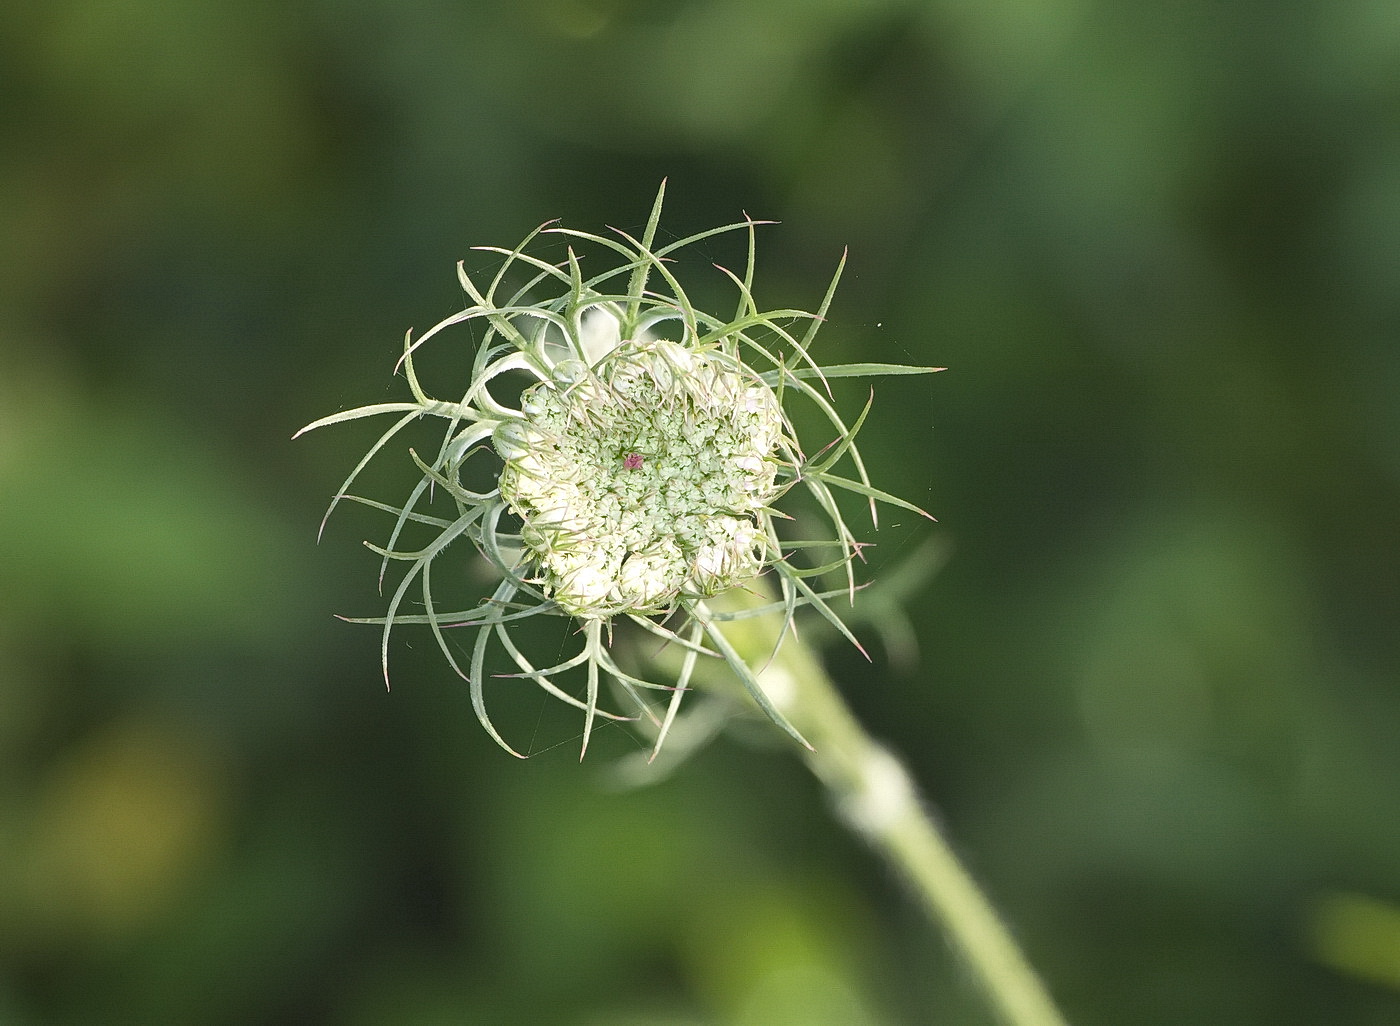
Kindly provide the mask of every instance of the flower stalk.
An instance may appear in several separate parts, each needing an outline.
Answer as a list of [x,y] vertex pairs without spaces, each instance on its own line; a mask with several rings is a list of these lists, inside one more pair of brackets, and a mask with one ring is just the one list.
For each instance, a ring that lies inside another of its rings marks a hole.
[[[790,635],[779,643],[780,624],[771,616],[728,620],[723,628],[739,656],[764,667],[757,675],[759,686],[812,745],[802,756],[828,792],[840,817],[890,863],[936,923],[942,926],[1002,1019],[1011,1026],[1066,1026],[1065,1020],[1004,924],[919,799],[915,785],[900,760],[865,733],[810,647]],[[756,605],[753,594],[735,591],[712,604],[733,610]]]

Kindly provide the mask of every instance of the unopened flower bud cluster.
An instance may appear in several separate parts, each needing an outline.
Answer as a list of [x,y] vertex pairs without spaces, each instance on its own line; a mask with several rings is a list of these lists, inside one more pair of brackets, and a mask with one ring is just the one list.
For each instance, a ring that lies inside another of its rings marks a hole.
[[665,340],[623,341],[591,368],[579,359],[565,359],[521,397],[521,417],[504,420],[494,431],[493,442],[505,465],[500,477],[500,495],[523,523],[521,537],[541,572],[540,582],[563,611],[582,617],[604,618],[620,612],[653,613],[671,611],[682,596],[706,597],[753,579],[764,567],[768,546],[765,509],[782,491],[776,480],[785,423],[772,390],[717,350],[693,349]]

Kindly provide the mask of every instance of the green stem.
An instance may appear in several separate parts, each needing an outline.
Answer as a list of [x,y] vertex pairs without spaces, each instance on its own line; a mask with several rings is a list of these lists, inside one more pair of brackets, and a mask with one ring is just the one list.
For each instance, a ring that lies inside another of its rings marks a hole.
[[810,648],[789,636],[770,661],[776,637],[776,617],[730,621],[724,631],[751,666],[763,667],[758,679],[769,698],[813,746],[803,757],[829,791],[844,819],[896,868],[959,949],[1002,1018],[1011,1026],[1065,1026],[1066,1022],[1005,926],[921,804],[914,785],[903,765],[864,732]]

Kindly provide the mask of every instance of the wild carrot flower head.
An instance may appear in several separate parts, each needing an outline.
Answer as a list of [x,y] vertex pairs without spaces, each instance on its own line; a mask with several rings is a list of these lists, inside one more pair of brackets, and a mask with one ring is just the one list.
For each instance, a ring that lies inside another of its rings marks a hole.
[[[500,496],[522,522],[521,537],[539,567],[543,586],[562,610],[580,618],[630,613],[670,613],[685,597],[704,598],[749,581],[763,570],[767,546],[762,512],[784,490],[777,479],[786,429],[781,407],[762,380],[716,348],[694,350],[669,340],[617,340],[592,369],[573,359],[555,365],[550,377],[528,388],[521,401],[521,418],[503,420],[493,432],[494,447],[505,463],[499,479]],[[614,327],[617,319],[602,309],[590,314]]]
[[[302,431],[369,416],[399,415],[349,475],[338,496],[388,511],[395,519],[381,558],[407,564],[382,618],[381,653],[387,680],[389,635],[396,624],[427,624],[449,664],[468,681],[476,714],[493,738],[511,753],[485,708],[486,655],[494,639],[525,678],[585,713],[584,750],[596,716],[626,717],[599,709],[600,681],[614,683],[655,727],[657,749],[665,738],[698,658],[723,658],[770,717],[801,741],[715,626],[724,618],[782,609],[788,623],[799,606],[808,606],[850,637],[828,598],[808,581],[841,569],[853,595],[852,559],[860,551],[835,495],[845,491],[881,502],[916,508],[871,486],[853,440],[870,406],[849,426],[837,415],[826,382],[833,377],[931,370],[875,364],[819,366],[809,353],[841,273],[839,268],[816,312],[759,309],[752,294],[755,222],[749,219],[656,247],[663,186],[640,240],[620,231],[605,237],[546,224],[512,250],[483,247],[503,260],[485,287],[457,267],[470,305],[417,337],[407,335],[400,363],[412,398],[353,409],[318,420]],[[738,292],[734,313],[720,318],[695,308],[672,270],[672,256],[689,245],[728,232],[747,232],[749,253],[742,275],[721,269]],[[409,451],[422,476],[405,500],[391,506],[347,492],[366,464],[405,428],[424,417],[438,418],[446,428],[431,462]],[[455,325],[471,323],[479,330],[471,376],[456,400],[432,398],[419,381],[414,359],[421,348]],[[607,645],[619,617],[676,644],[684,654],[676,679],[651,683],[616,664]],[[431,571],[442,560],[461,561],[466,545],[484,557],[500,579],[493,593],[471,609],[445,612],[435,605]],[[562,616],[579,624],[577,651],[556,665],[538,668],[510,635],[514,623],[534,616]],[[826,538],[789,541],[780,533],[778,504],[795,488],[805,491],[830,526]],[[719,613],[706,600],[771,573],[780,600],[746,614]],[[795,400],[813,404],[832,428],[815,455],[806,455],[785,409]],[[552,234],[569,243],[564,259],[552,263],[528,252],[534,243]],[[473,491],[472,460],[490,460],[492,486]],[[429,544],[412,550],[400,546],[408,528],[427,530]],[[449,643],[449,631],[475,634],[466,650]],[[594,272],[590,250],[612,258],[613,266]],[[426,510],[444,498],[451,507],[444,516]],[[577,669],[582,685],[559,684]],[[659,709],[646,696],[665,695]]]

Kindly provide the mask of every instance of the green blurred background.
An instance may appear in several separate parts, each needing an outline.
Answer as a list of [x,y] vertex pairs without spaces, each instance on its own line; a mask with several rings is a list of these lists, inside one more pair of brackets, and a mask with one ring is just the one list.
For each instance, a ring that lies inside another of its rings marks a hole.
[[[814,304],[844,245],[851,263],[820,343],[827,358],[949,365],[946,375],[882,380],[863,439],[875,479],[938,515],[938,527],[890,520],[871,559],[877,580],[927,543],[944,546],[946,566],[908,605],[921,646],[914,662],[833,649],[830,664],[870,730],[908,758],[927,795],[1076,1025],[1400,1023],[1400,13],[1393,0],[1146,4],[1122,0],[526,0],[498,4],[423,0],[55,0],[0,10],[0,1023],[985,1025],[990,1019],[966,975],[881,865],[838,827],[788,745],[721,742],[651,789],[618,790],[612,769],[636,743],[614,730],[580,768],[572,723],[544,732],[524,764],[499,751],[473,721],[465,688],[411,630],[395,643],[395,691],[378,679],[376,632],[330,616],[377,612],[372,512],[348,509],[315,545],[317,518],[369,437],[362,424],[289,442],[295,428],[334,409],[400,397],[391,369],[402,338],[463,306],[452,265],[554,217],[578,228],[639,227],[660,179],[670,178],[666,230],[679,236],[749,214],[783,220],[761,239],[759,301]],[[501,699],[528,731],[544,703],[526,691]],[[386,497],[413,469],[396,453],[377,479]]]

